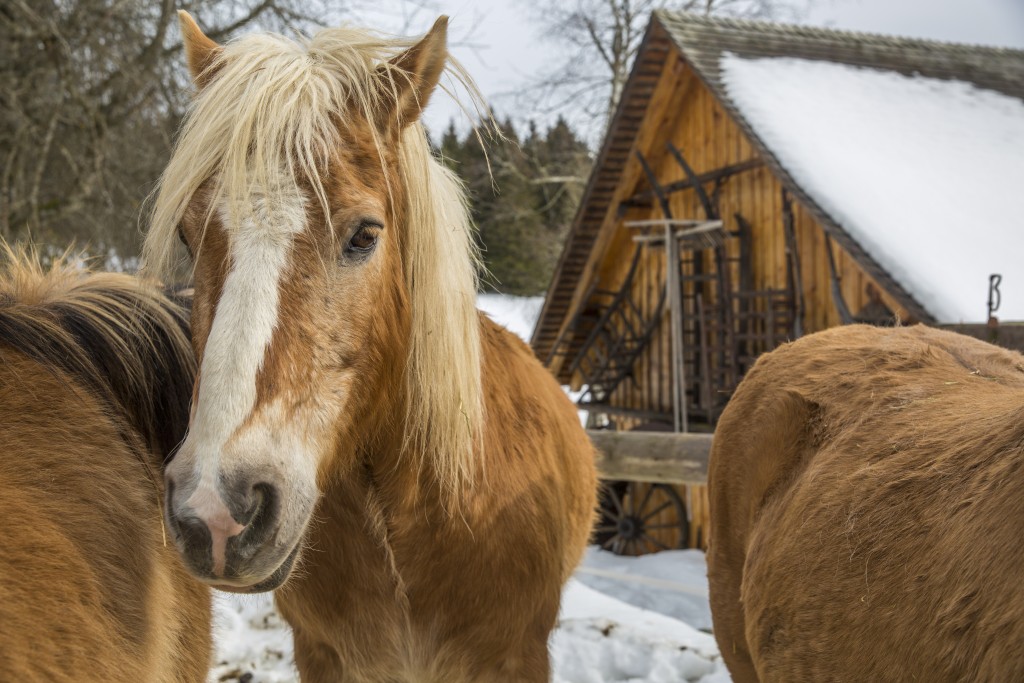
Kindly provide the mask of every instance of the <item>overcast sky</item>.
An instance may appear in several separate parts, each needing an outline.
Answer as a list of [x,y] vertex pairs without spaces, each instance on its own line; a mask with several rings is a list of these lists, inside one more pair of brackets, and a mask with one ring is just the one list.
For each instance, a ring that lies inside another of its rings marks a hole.
[[[513,96],[559,55],[558,46],[541,37],[542,27],[527,0],[420,0],[420,6],[399,0],[379,0],[375,4],[383,9],[378,19],[381,28],[413,34],[425,31],[440,12],[449,15],[453,54],[463,63],[500,115],[510,115],[518,122],[536,115],[529,103]],[[806,24],[940,40],[995,45],[1024,49],[1024,0],[805,0],[809,4],[798,21]],[[456,106],[445,96],[434,97],[425,116],[426,124],[435,134],[446,128],[449,118],[464,119]],[[366,20],[379,23],[371,11]]]

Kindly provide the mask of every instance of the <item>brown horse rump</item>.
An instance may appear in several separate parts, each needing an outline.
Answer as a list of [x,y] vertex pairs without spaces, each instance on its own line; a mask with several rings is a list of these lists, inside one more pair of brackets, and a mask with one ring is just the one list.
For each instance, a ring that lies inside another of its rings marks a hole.
[[163,460],[183,434],[194,367],[180,311],[153,286],[125,275],[92,274],[60,261],[47,271],[33,253],[8,251],[0,271],[0,529],[0,681],[152,681],[171,683],[204,680],[210,657],[210,592],[186,573],[173,546],[164,543],[160,507]]
[[709,472],[712,518],[709,574],[715,630],[724,657],[736,681],[1024,681],[1024,597],[1018,587],[1024,552],[1019,538],[1024,519],[1022,456],[1024,437],[1024,356],[960,335],[921,326],[889,329],[847,325],[807,337],[762,357],[738,388],[717,429]]

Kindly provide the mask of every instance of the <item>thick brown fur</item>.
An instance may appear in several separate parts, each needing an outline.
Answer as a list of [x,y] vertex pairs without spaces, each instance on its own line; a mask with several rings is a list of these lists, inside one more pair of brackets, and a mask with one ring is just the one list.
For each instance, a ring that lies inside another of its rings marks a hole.
[[210,591],[187,574],[172,543],[164,544],[160,508],[162,491],[161,464],[185,428],[194,366],[180,311],[153,286],[124,275],[87,273],[62,261],[44,271],[33,254],[7,252],[0,268],[0,577],[0,680],[24,683],[55,683],[87,681],[176,683],[204,681],[210,660]]
[[809,336],[762,357],[737,389],[716,430],[709,472],[712,529],[708,565],[715,636],[735,681],[902,681],[955,682],[1024,680],[1024,594],[1020,589],[1024,514],[1024,356],[967,337],[922,326],[891,329],[849,325]]

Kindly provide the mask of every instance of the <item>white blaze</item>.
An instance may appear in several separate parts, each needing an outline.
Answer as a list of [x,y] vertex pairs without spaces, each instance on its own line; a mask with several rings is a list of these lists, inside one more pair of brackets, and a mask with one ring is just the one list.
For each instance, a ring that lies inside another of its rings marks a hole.
[[[219,575],[223,568],[223,551],[227,538],[241,532],[242,527],[234,523],[217,490],[217,480],[223,454],[228,441],[252,412],[256,399],[256,380],[278,321],[281,276],[287,267],[295,236],[305,228],[305,202],[298,188],[255,195],[238,216],[222,208],[220,214],[229,242],[230,270],[226,277],[205,347],[196,406],[186,445],[194,455],[198,478],[197,487],[186,502],[198,517],[207,521],[213,538],[214,569]],[[284,177],[279,187],[286,187]]]

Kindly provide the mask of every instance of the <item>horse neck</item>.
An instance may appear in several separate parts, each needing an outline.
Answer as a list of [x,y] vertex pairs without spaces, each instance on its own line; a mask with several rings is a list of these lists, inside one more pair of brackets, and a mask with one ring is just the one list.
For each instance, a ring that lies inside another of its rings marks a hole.
[[[479,389],[458,372],[481,363],[476,346],[479,320],[470,300],[472,316],[451,301],[464,302],[475,294],[475,258],[461,189],[454,177],[432,159],[420,129],[403,142],[401,162],[411,176],[426,178],[419,182],[403,181],[404,198],[397,202],[393,222],[403,228],[398,231],[397,263],[390,264],[391,280],[378,307],[371,344],[382,352],[372,373],[363,382],[365,427],[361,433],[362,465],[380,481],[391,482],[403,497],[414,491],[429,496],[444,485],[451,491],[451,462],[435,456],[458,449],[458,444],[449,446],[453,413],[459,409],[471,431],[478,422]],[[431,336],[431,326],[444,325],[447,331],[462,330],[460,338],[447,340],[443,334]],[[454,392],[445,393],[444,377],[437,378],[438,371],[453,379]],[[407,277],[409,271],[418,273],[416,286]],[[412,387],[412,382],[421,382],[422,394]],[[453,406],[455,396],[466,398],[465,409],[461,400]],[[464,355],[458,342],[467,339]],[[424,429],[435,430],[425,438]]]
[[385,290],[387,294],[378,302],[378,314],[367,346],[380,350],[376,362],[360,377],[359,388],[351,399],[357,415],[351,421],[350,433],[343,435],[342,443],[356,452],[358,461],[355,465],[359,475],[368,474],[375,479],[384,480],[392,478],[388,473],[400,471],[405,455],[403,451],[403,437],[409,398],[406,391],[405,373],[409,355],[409,333],[410,321],[408,299],[399,275]]
[[[415,511],[422,516],[424,509],[437,510],[440,515],[450,507],[441,497],[439,479],[430,454],[419,450],[409,435],[415,425],[409,424],[408,403],[411,399],[407,392],[405,373],[408,359],[408,335],[402,334],[403,343],[390,346],[390,351],[382,355],[380,365],[364,383],[367,390],[360,402],[365,428],[352,435],[360,457],[354,475],[362,478],[378,499],[382,507],[390,512]],[[396,325],[394,329],[401,329],[403,325]],[[440,516],[430,515],[435,521]]]

